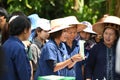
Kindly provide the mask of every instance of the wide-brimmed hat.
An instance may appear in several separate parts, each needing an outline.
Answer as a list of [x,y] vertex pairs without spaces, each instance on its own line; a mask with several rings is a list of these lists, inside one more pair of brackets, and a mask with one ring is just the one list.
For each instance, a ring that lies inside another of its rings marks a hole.
[[93,26],[93,31],[94,31],[99,34],[102,34],[105,27],[105,25],[106,23],[118,25],[120,28],[120,18],[115,16],[108,16],[104,18],[105,19],[100,22],[95,23]]
[[41,18],[37,20],[36,25],[36,26],[41,28],[42,29],[46,31],[49,31],[51,29],[50,25],[50,21],[46,19],[42,18]]
[[81,23],[87,26],[84,30],[83,28],[83,31],[89,33],[95,34],[97,33],[93,31],[92,28],[92,24],[90,22],[86,21],[82,21]]
[[80,27],[81,26],[85,26],[86,28],[86,25],[80,23],[75,16],[67,16],[69,17],[60,18],[52,20],[51,21],[51,31],[48,32],[50,33],[57,32],[57,31],[68,28],[73,27],[70,25],[76,25]]
[[37,15],[39,14],[32,14],[27,17],[30,19],[31,23],[31,30],[33,30],[37,28],[37,23],[36,22],[41,18]]

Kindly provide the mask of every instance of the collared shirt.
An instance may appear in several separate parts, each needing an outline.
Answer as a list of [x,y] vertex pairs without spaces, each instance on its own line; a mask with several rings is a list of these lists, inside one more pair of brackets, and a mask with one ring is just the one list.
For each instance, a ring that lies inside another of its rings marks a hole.
[[[82,70],[81,65],[82,67],[82,62],[77,62],[72,69],[67,69],[67,76],[71,76],[76,78],[76,80],[82,80]],[[73,40],[72,47],[71,49],[65,42],[65,45],[67,50],[67,54],[66,52],[68,58],[69,58],[75,55],[76,54],[78,54],[80,49],[79,44],[79,42],[75,40]]]
[[[38,76],[53,75],[66,76],[66,68],[60,70],[56,72],[53,72],[53,69],[48,65],[47,60],[53,60],[57,62],[57,63],[65,61],[67,59],[64,53],[63,54],[60,47],[62,45],[61,43],[60,46],[59,46],[57,46],[56,42],[53,40],[49,40],[44,46],[42,49],[41,56],[40,60],[39,58],[39,63],[38,68],[35,75],[35,80],[37,80]],[[62,50],[64,50],[63,48]]]
[[6,64],[7,70],[7,74],[6,72],[4,79],[2,80],[30,80],[31,74],[31,69],[28,57],[27,58],[27,54],[25,50],[24,44],[16,37],[11,36],[3,45],[3,48],[5,52]]

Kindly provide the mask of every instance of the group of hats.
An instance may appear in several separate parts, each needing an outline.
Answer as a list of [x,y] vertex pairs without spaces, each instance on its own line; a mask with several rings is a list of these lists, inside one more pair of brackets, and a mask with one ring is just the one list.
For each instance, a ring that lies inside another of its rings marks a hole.
[[96,34],[102,34],[102,33],[104,29],[104,24],[106,23],[110,23],[118,25],[120,25],[120,18],[119,18],[115,16],[108,16],[101,21],[96,23],[93,25],[91,25],[91,23],[87,21],[79,22],[75,16],[71,16],[55,19],[50,21],[50,20],[45,19],[41,18],[36,14],[33,14],[27,17],[30,19],[32,26],[32,30],[36,29],[38,27],[42,28],[44,30],[48,30],[46,31],[50,30],[49,33],[51,33],[67,28],[72,27],[71,25],[77,24],[75,25],[80,26],[84,26],[85,29],[82,30],[85,32]]
[[79,22],[75,16],[70,16],[62,18],[55,19],[50,21],[50,20],[45,19],[41,18],[36,14],[31,14],[33,15],[29,15],[28,18],[29,18],[31,22],[32,30],[37,29],[35,28],[39,27],[44,30],[48,30],[46,31],[50,30],[49,33],[52,33],[66,28],[73,27],[70,25],[76,25],[81,26],[81,25],[85,27],[87,26]]

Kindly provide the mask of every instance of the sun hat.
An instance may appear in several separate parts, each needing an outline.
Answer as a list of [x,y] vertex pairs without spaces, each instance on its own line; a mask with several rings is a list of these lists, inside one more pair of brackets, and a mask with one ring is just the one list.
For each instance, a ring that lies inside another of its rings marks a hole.
[[86,21],[82,21],[81,23],[87,26],[84,30],[83,28],[83,31],[89,33],[95,34],[97,33],[93,31],[92,28],[92,24],[90,22]]
[[41,18],[37,20],[36,25],[36,26],[41,28],[42,29],[46,31],[49,31],[51,29],[50,25],[50,21],[46,19],[42,18]]
[[33,30],[37,28],[38,27],[36,22],[38,22],[36,21],[40,19],[41,18],[37,15],[39,14],[32,14],[27,17],[30,19],[31,25],[31,30]]
[[94,31],[99,34],[102,34],[105,27],[105,25],[106,23],[118,25],[120,28],[120,18],[115,16],[108,16],[104,18],[105,19],[101,21],[94,24],[93,27],[93,31]]
[[86,27],[86,25],[80,23],[75,16],[67,16],[69,17],[60,18],[52,20],[51,21],[51,31],[48,32],[51,33],[64,29],[72,27],[71,25],[84,26]]

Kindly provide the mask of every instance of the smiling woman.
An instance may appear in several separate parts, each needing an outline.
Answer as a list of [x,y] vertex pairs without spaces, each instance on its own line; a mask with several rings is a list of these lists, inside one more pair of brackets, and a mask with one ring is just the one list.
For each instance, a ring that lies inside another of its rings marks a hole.
[[120,25],[116,22],[118,21],[115,22],[114,20],[112,23],[111,19],[109,22],[109,18],[104,25],[107,25],[105,26],[101,26],[103,29],[102,36],[103,34],[103,41],[102,41],[93,47],[88,58],[88,60],[86,64],[85,71],[86,79],[95,80],[97,79],[100,80],[104,79],[109,80],[119,80],[120,78],[120,76],[117,75],[115,71],[115,67],[116,51],[116,47],[117,41],[119,37],[119,29],[115,27]]

